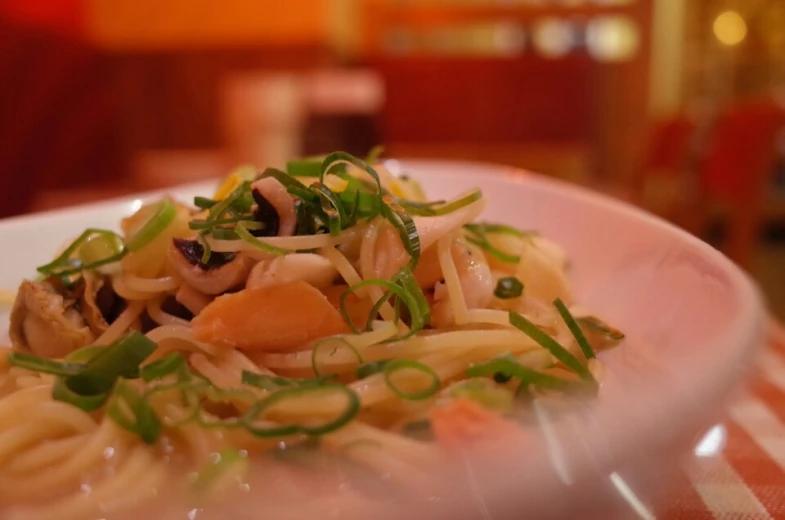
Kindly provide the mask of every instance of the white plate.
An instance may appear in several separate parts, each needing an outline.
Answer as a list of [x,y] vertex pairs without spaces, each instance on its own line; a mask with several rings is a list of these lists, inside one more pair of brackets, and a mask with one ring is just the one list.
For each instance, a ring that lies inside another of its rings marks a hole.
[[[625,204],[567,184],[507,168],[481,164],[419,161],[403,161],[399,166],[419,178],[430,197],[447,198],[479,185],[490,201],[484,218],[538,231],[564,246],[572,262],[571,278],[578,303],[592,309],[628,334],[622,346],[603,355],[608,376],[596,401],[569,421],[556,423],[534,438],[531,451],[509,454],[507,464],[496,463],[495,472],[483,474],[483,481],[471,483],[473,491],[443,506],[444,518],[481,517],[486,509],[491,518],[520,518],[524,510],[530,518],[615,518],[621,511],[632,512],[629,493],[618,491],[628,486],[640,497],[649,497],[664,475],[675,467],[675,457],[691,445],[719,413],[721,404],[745,370],[755,348],[762,343],[763,306],[757,290],[744,274],[714,249],[670,225]],[[0,243],[5,245],[0,287],[14,288],[23,277],[35,275],[35,267],[49,260],[56,249],[87,227],[116,227],[120,219],[140,206],[142,200],[159,194],[146,195],[0,222]],[[215,185],[205,183],[168,190],[182,200],[211,193]]]

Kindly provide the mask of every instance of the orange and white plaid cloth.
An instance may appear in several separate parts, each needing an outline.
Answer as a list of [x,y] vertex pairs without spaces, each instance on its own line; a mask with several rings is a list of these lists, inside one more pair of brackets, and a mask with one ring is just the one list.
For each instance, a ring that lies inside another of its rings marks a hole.
[[756,365],[753,376],[743,394],[732,402],[725,420],[714,427],[695,450],[695,455],[677,481],[672,482],[668,500],[657,509],[656,518],[666,520],[760,520],[785,519],[785,328],[772,321],[770,326],[768,345]]

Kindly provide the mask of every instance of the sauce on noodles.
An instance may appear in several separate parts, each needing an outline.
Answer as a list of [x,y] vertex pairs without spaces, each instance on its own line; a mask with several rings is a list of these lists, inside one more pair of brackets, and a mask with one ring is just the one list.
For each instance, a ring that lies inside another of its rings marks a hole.
[[121,232],[89,228],[18,289],[9,330],[13,345],[0,353],[0,516],[13,519],[156,518],[244,518],[250,510],[271,518],[364,518],[391,510],[392,496],[407,496],[427,502],[440,492],[428,478],[434,469],[468,446],[492,446],[524,430],[533,399],[595,394],[603,371],[594,353],[623,339],[623,334],[595,317],[572,310],[565,252],[535,232],[478,220],[487,202],[478,189],[449,201],[429,201],[413,178],[392,176],[377,160],[371,164],[339,151],[319,160],[292,161],[285,170],[241,168],[231,174],[215,194],[186,203],[168,199],[152,202],[121,222]]

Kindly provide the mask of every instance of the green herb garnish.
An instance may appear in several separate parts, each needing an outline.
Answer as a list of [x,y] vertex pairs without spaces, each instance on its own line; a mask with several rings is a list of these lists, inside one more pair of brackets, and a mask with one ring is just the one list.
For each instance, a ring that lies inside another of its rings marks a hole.
[[494,293],[497,298],[504,299],[510,299],[520,297],[524,288],[522,283],[515,277],[505,277],[498,280]]

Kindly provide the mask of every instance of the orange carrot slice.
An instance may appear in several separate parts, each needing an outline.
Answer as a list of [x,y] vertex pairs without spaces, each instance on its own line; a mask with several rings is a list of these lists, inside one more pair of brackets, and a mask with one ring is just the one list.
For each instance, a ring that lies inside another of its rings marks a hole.
[[518,429],[512,422],[505,419],[498,413],[483,407],[470,399],[458,398],[443,406],[437,407],[431,410],[430,417],[433,433],[437,440],[446,447],[450,449],[462,448],[475,441],[497,440],[507,435],[514,435]]
[[193,334],[198,340],[222,347],[273,352],[286,352],[307,348],[307,342],[327,336],[348,332],[348,328],[335,308],[319,290],[304,281],[295,281],[282,285],[244,290],[218,297],[192,320]]
[[[367,319],[372,307],[371,301],[367,298],[361,298],[354,292],[348,295],[346,299],[346,306],[347,314],[357,328],[361,329],[365,326]],[[347,285],[336,285],[324,289],[324,293],[334,308],[340,309],[340,300],[341,296],[349,286]]]

